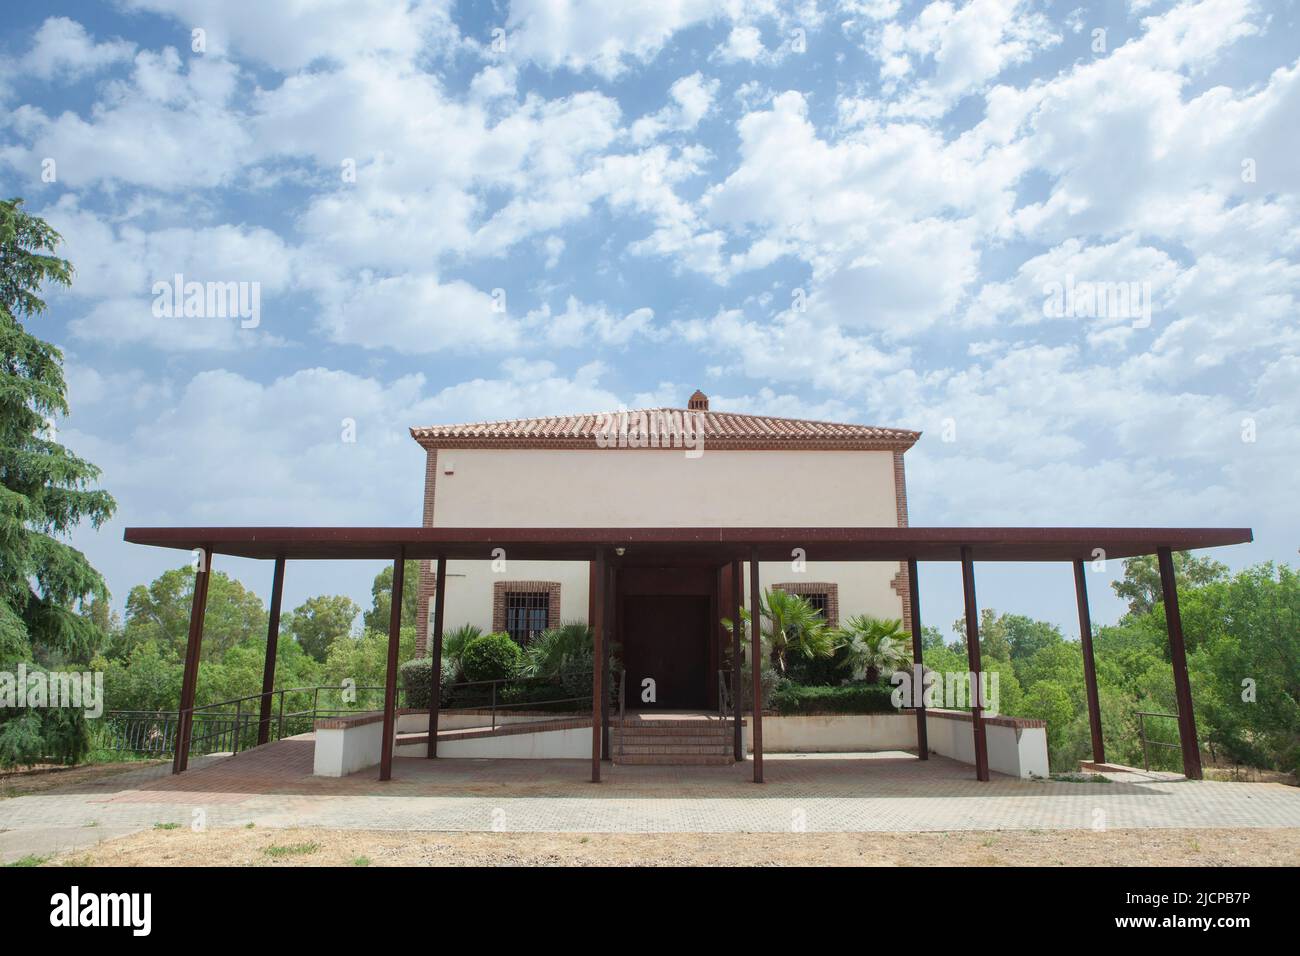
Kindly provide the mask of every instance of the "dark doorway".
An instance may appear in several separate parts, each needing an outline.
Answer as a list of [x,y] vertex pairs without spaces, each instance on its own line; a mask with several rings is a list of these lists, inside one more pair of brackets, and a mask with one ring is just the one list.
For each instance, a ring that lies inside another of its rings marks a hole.
[[[707,706],[710,597],[694,595],[626,595],[623,599],[622,656],[627,673],[626,706],[630,709],[703,709]],[[656,699],[653,703],[642,701],[642,680],[647,677],[655,680]]]

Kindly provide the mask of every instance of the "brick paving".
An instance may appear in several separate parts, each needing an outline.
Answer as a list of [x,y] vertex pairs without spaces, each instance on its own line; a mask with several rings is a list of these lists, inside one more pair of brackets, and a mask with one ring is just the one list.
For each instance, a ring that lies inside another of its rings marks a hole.
[[571,832],[779,832],[918,831],[1164,827],[1300,827],[1300,790],[1282,785],[1134,778],[1098,783],[1023,780],[995,775],[988,784],[975,781],[971,767],[938,756],[923,762],[908,754],[766,755],[764,786],[752,784],[750,764],[706,767],[603,765],[601,785],[589,784],[587,760],[394,759],[394,780],[380,783],[375,768],[342,778],[312,777],[312,740],[296,737],[232,757],[198,758],[184,775],[171,776],[167,765],[128,772],[99,781],[0,801],[0,860],[57,852],[166,822],[189,826],[200,817],[207,826],[314,827],[361,829],[554,831]]

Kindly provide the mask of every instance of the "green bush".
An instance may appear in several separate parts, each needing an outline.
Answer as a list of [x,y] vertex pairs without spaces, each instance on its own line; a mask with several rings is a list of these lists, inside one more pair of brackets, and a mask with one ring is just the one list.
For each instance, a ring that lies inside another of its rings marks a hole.
[[517,672],[522,658],[522,650],[507,633],[491,633],[473,639],[466,645],[462,655],[461,665],[466,680],[472,682],[508,679]]
[[591,699],[593,691],[593,654],[589,648],[586,653],[580,653],[566,659],[560,666],[559,681],[562,692],[560,696],[567,698],[578,698]]
[[[521,704],[534,704],[532,708],[514,708],[511,712],[517,713],[522,710],[530,709],[563,712],[583,711],[584,702],[557,703],[562,700],[573,696],[555,681],[527,681],[508,684],[501,688],[498,698],[498,703]],[[586,711],[590,711],[590,705],[586,703]],[[588,700],[590,695],[590,687],[588,687]]]
[[[401,666],[401,679],[404,690],[404,706],[420,709],[429,707],[429,689],[431,685],[432,657],[425,657],[408,661]],[[455,666],[444,657],[440,677],[441,688],[440,705],[446,706],[450,698],[450,689],[455,680]]]
[[848,645],[839,645],[829,657],[808,657],[796,655],[788,663],[787,675],[790,680],[800,685],[818,685],[831,686],[838,685],[853,676],[853,667]]
[[834,687],[802,685],[784,681],[775,691],[771,699],[771,707],[783,715],[840,713],[863,714],[896,712],[891,700],[893,688],[889,685],[858,682]]

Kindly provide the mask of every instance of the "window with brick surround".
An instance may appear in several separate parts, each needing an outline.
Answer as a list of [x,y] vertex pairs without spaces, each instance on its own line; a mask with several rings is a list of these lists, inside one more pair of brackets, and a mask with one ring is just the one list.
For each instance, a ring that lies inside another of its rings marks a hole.
[[775,590],[780,590],[803,597],[814,609],[819,611],[829,626],[838,626],[839,620],[838,584],[831,582],[792,582],[775,584],[771,587]]
[[493,617],[493,631],[508,633],[521,646],[525,646],[543,631],[559,625],[560,611],[560,586],[559,582],[535,581],[508,581],[494,583]]
[[810,592],[801,596],[824,618],[827,618],[827,613],[829,605],[829,595],[825,592]]
[[505,612],[506,616],[505,631],[521,646],[527,645],[535,637],[546,629],[549,616],[549,594],[545,592],[507,592]]

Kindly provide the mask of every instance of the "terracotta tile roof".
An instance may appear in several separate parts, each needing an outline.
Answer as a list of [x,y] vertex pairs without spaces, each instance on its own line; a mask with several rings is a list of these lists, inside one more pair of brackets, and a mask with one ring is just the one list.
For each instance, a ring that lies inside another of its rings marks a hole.
[[703,428],[705,449],[817,449],[826,450],[907,449],[921,437],[919,431],[705,410],[658,408],[596,414],[572,415],[410,428],[411,436],[425,448],[474,447],[564,448],[602,447],[597,440],[625,413],[629,438],[640,437],[643,427],[663,433],[664,427],[651,424],[674,415],[678,422],[694,422]]

